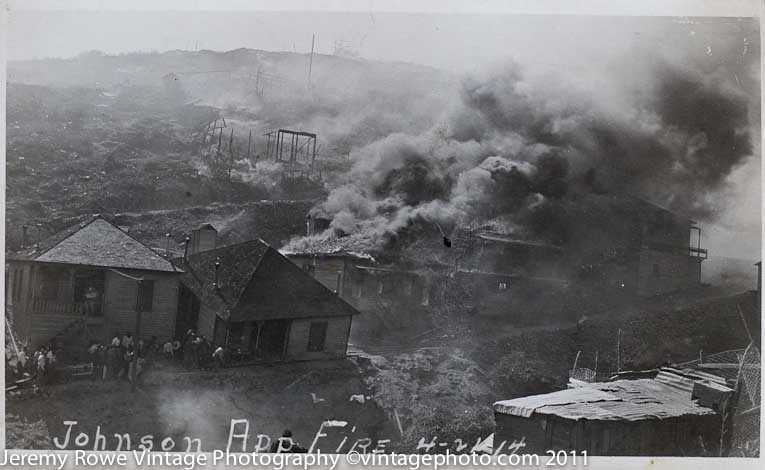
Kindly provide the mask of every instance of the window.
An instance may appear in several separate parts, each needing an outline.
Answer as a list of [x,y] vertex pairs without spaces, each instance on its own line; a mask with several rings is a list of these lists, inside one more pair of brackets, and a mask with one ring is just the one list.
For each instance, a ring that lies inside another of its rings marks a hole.
[[654,262],[652,269],[653,274],[654,276],[658,276],[660,275],[660,271],[659,264],[655,263]]
[[324,321],[320,321],[316,322],[311,322],[310,326],[308,346],[307,350],[310,352],[318,352],[324,350],[328,322]]
[[40,297],[47,300],[57,300],[59,293],[59,286],[60,278],[59,273],[53,270],[41,270]]
[[498,290],[503,291],[503,290],[507,290],[507,283],[505,282],[499,282],[498,286]]
[[383,281],[378,281],[378,285],[377,290],[378,294],[383,294],[384,289],[384,285]]
[[154,280],[144,280],[138,283],[138,287],[137,302],[136,309],[141,312],[151,312],[153,308],[153,304]]

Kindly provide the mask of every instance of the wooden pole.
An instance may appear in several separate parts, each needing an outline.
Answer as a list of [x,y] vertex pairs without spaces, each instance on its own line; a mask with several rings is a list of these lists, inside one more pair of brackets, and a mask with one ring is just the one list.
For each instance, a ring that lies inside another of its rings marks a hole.
[[312,35],[312,40],[311,51],[309,61],[308,83],[308,86],[309,92],[312,88],[311,83],[312,67],[312,63],[314,51],[315,35],[316,34]]
[[737,302],[736,307],[740,318],[750,343],[753,343],[753,338],[748,326],[742,310],[739,304]]
[[251,129],[249,132],[248,142],[247,155],[248,161],[250,157],[251,142],[252,132],[252,130]]
[[141,321],[142,317],[141,306],[141,294],[143,282],[142,279],[137,281],[136,303],[135,307],[136,317],[135,336],[132,360],[132,378],[131,391],[136,393],[137,387],[137,375],[138,355],[137,346],[141,336]]

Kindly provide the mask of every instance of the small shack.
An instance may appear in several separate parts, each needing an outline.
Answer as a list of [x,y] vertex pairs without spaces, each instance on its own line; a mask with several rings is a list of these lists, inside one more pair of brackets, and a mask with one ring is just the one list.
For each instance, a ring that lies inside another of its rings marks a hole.
[[211,339],[217,345],[223,345],[230,352],[233,362],[252,363],[341,358],[346,354],[352,319],[359,312],[333,292],[261,240],[257,239],[197,253],[175,261],[186,271],[181,277],[182,288],[179,298],[179,315],[192,319],[199,334]]
[[663,455],[704,456],[718,456],[723,419],[733,391],[724,379],[713,375],[693,371],[663,368],[650,377],[591,383],[580,382],[581,386],[550,393],[496,402],[493,406],[496,426],[494,445],[524,441],[525,446],[520,452],[544,454],[547,450],[586,451],[589,455],[612,456],[659,456]]

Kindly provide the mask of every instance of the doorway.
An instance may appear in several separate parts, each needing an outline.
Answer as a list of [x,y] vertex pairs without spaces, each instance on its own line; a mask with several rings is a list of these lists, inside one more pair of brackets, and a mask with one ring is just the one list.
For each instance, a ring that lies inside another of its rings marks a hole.
[[190,330],[197,331],[198,327],[198,321],[200,309],[200,301],[192,291],[181,284],[179,290],[176,323],[174,338],[182,341],[187,331]]
[[277,319],[273,320],[267,320],[263,322],[258,330],[256,357],[263,361],[268,362],[279,361],[283,359],[286,347],[287,339],[290,323],[290,321],[285,319]]

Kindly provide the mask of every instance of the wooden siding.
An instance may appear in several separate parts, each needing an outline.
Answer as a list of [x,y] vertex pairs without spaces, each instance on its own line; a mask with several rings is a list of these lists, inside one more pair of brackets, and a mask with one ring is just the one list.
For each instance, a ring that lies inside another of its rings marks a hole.
[[211,307],[201,303],[198,320],[197,333],[209,339],[213,338],[215,330],[216,314]]
[[346,264],[344,258],[338,257],[324,257],[302,256],[289,256],[288,258],[295,264],[307,272],[306,265],[313,265],[313,277],[326,287],[332,291],[341,294],[344,298],[344,285],[346,268]]
[[[174,274],[146,273],[130,273],[134,276],[141,276],[145,279],[155,281],[152,306],[152,312],[143,312],[141,326],[141,337],[148,339],[155,335],[160,341],[166,341],[173,338],[177,310],[178,280]],[[137,291],[137,285],[135,281],[110,271],[106,274],[105,301],[106,335],[110,337],[117,331],[121,335],[128,331],[135,333],[136,320],[135,307]]]
[[638,269],[638,294],[643,295],[649,295],[669,292],[691,287],[699,284],[699,277],[701,260],[687,255],[677,254],[645,248],[641,251]]
[[31,317],[31,330],[29,336],[33,347],[46,344],[48,342],[72,323],[81,319],[81,315],[63,315],[57,314],[51,315],[41,314],[43,315],[33,314]]
[[[345,317],[317,318],[292,320],[288,338],[287,352],[285,360],[308,360],[331,359],[341,358],[346,355],[347,341],[348,334],[352,316],[346,316]],[[313,352],[308,352],[309,335],[311,322],[319,322],[326,321],[327,325],[326,337],[323,351]]]
[[719,448],[719,432],[721,423],[719,415],[696,416],[692,415],[661,419],[648,419],[636,421],[612,420],[603,421],[583,420],[576,421],[534,412],[528,419],[495,412],[495,447],[506,441],[502,452],[508,452],[510,443],[524,439],[525,445],[523,452],[543,455],[549,450],[586,452],[591,456],[624,456],[679,455],[694,456],[715,455]]

